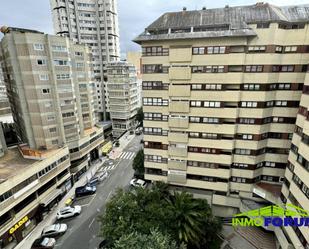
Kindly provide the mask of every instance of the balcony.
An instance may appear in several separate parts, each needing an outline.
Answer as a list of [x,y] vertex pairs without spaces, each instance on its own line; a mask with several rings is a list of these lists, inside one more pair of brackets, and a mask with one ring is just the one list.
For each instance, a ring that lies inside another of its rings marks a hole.
[[179,161],[181,160],[173,160],[169,159],[168,162],[167,168],[169,169],[176,170],[186,170],[187,168],[187,161],[185,160]]
[[186,173],[185,171],[173,170],[168,170],[168,173],[167,180],[170,184],[170,182],[175,183],[182,184],[186,184],[187,179],[186,178]]
[[191,90],[190,85],[170,85],[169,90],[169,96],[172,97],[190,97],[191,95]]
[[168,135],[168,140],[169,142],[184,143],[188,143],[188,135],[187,133],[173,132],[169,132]]
[[170,67],[169,70],[169,79],[172,80],[190,80],[191,78],[191,68],[189,67]]
[[169,112],[180,113],[189,113],[190,108],[189,103],[189,101],[173,101],[169,103]]
[[169,117],[169,119],[168,123],[170,128],[183,128],[187,129],[189,126],[189,121],[188,117]]
[[168,151],[169,156],[174,157],[172,156],[177,157],[187,157],[187,147],[183,148],[169,146]]

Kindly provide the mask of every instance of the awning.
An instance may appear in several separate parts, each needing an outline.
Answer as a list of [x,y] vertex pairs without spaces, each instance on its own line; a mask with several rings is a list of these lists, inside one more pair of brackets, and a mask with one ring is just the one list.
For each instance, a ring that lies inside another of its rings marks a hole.
[[47,206],[60,195],[62,194],[62,190],[60,189],[56,189],[53,191],[48,195],[44,198],[42,199],[40,203],[44,205],[45,206]]
[[112,142],[110,141],[104,145],[103,144],[102,151],[102,152],[106,154],[112,149]]

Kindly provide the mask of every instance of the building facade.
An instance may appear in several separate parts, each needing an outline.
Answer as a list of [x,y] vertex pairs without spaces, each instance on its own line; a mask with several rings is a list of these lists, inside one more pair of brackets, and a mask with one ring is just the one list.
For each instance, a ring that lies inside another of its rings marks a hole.
[[53,149],[46,151],[30,150],[21,146],[9,148],[0,159],[0,248],[13,248],[34,229],[37,224],[44,219],[50,208],[71,188],[69,151],[67,147]]
[[119,32],[118,27],[117,0],[50,0],[53,17],[54,29],[56,34],[68,37],[75,42],[83,44],[86,44],[91,47],[93,55],[93,64],[97,90],[99,101],[98,110],[100,114],[100,119],[105,117],[105,96],[104,83],[107,79],[106,63],[114,61],[118,61],[120,57]]
[[103,135],[103,128],[96,126],[95,104],[96,92],[92,70],[91,53],[86,45],[76,44],[68,38],[58,36],[48,35],[35,31],[13,28],[3,28],[4,36],[0,44],[0,60],[2,61],[4,78],[19,141],[27,144],[30,150],[45,150],[56,149],[67,145],[70,154],[72,176],[76,179],[87,170],[90,163],[98,158],[100,153],[100,148],[104,140]]
[[114,63],[109,63],[107,67],[108,73],[107,89],[108,95],[108,101],[113,131],[113,137],[118,137],[128,130],[135,127],[136,123],[135,118],[137,111],[139,107],[139,95],[137,79],[136,71],[133,65],[126,62],[112,62]]
[[[175,188],[185,189],[192,192],[197,196],[207,198],[216,215],[225,216],[272,204],[283,204],[282,201],[295,204],[309,210],[308,187],[308,131],[306,126],[308,115],[308,82],[309,36],[308,29],[309,17],[308,6],[277,7],[266,3],[258,3],[250,6],[230,7],[209,10],[183,11],[164,14],[150,25],[134,41],[142,45],[144,130],[145,178],[154,181],[165,181]],[[294,229],[276,228],[274,231],[282,248],[308,248],[309,234],[307,229]]]
[[11,113],[10,108],[9,102],[7,96],[6,88],[4,82],[2,70],[1,64],[0,66],[0,116],[5,116],[10,114]]

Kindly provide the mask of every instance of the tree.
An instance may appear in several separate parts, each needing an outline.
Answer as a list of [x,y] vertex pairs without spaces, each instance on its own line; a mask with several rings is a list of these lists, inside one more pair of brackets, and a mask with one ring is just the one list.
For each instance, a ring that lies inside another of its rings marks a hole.
[[136,119],[140,124],[141,127],[143,127],[143,122],[144,116],[143,109],[144,108],[140,107],[137,112]]
[[[188,249],[205,248],[209,249],[220,248],[218,241],[217,234],[221,229],[221,223],[212,214],[206,199],[194,199],[192,194],[183,192],[171,194],[165,183],[156,183],[150,188],[136,188],[131,191],[118,190],[107,204],[105,213],[98,218],[101,224],[100,236],[110,242],[111,248],[119,243],[122,245],[128,240],[128,244],[133,243],[141,243],[143,245],[145,236],[152,236],[153,230],[162,234],[157,237],[169,235],[171,240],[175,241],[178,248],[185,243]],[[140,236],[141,237],[133,241],[132,237]],[[126,247],[115,247],[118,249]],[[162,242],[166,240],[158,240]]]
[[113,249],[133,249],[131,248],[138,249],[165,249],[167,248],[172,249],[176,249],[178,248],[175,241],[171,239],[172,238],[168,235],[164,235],[156,229],[152,230],[151,230],[150,234],[142,234],[137,232],[133,232],[129,234],[121,236],[120,239],[115,242]]
[[144,153],[142,148],[141,150],[139,150],[134,159],[133,162],[132,166],[135,171],[135,175],[136,175],[141,178],[144,178],[145,169],[144,166]]

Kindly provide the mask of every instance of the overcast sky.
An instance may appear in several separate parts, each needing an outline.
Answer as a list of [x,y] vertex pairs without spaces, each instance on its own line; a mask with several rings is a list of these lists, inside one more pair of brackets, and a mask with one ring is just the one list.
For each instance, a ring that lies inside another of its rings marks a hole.
[[[204,5],[208,8],[222,7],[228,4],[232,6],[253,4],[261,0],[251,1],[253,0],[215,0],[217,1],[210,0],[204,1],[206,0],[118,0],[118,7],[120,35],[121,52],[123,56],[128,51],[135,51],[139,50],[139,46],[132,42],[133,37],[134,38],[140,33],[152,22],[165,12],[180,11],[185,5],[189,11],[190,10],[201,9]],[[1,0],[0,22],[0,26],[4,25],[9,26],[21,27],[39,30],[48,33],[53,34],[53,28],[49,0]],[[288,5],[309,3],[309,0],[272,0],[267,2],[277,5]]]

